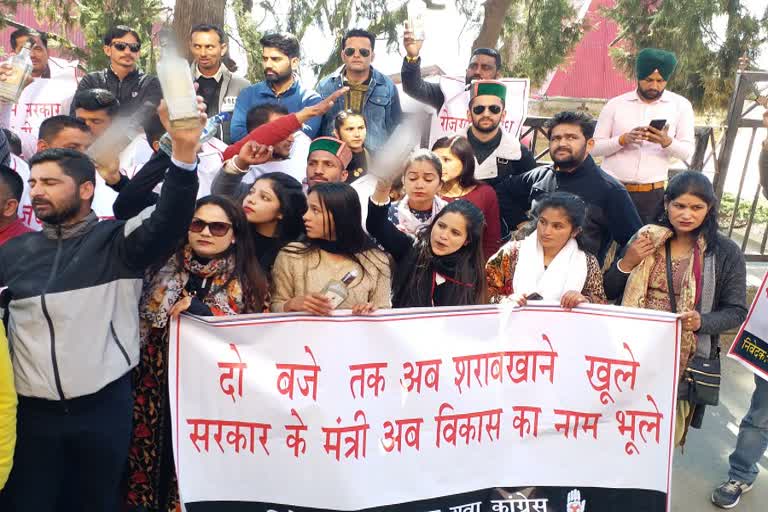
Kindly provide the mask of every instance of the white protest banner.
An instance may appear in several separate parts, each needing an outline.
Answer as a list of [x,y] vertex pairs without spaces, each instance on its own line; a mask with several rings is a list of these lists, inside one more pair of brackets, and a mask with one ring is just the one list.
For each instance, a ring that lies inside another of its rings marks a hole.
[[[450,136],[465,131],[471,123],[468,114],[470,95],[463,78],[441,76],[439,82],[440,87],[445,97],[445,101],[441,108],[433,115],[430,136],[430,147],[438,139],[444,136]],[[520,136],[523,124],[527,116],[527,112],[530,87],[528,79],[510,78],[503,78],[498,80],[505,84],[507,89],[505,105],[506,114],[500,126],[508,134],[517,140]]]
[[69,62],[61,59],[49,58],[49,65],[52,78],[37,78],[23,90],[18,102],[12,106],[9,129],[17,134],[21,139],[23,156],[29,159],[37,150],[36,146],[40,125],[46,118],[58,115],[68,115],[72,99],[78,86],[78,80],[76,74],[78,61]]
[[234,503],[261,503],[264,510],[359,510],[373,507],[454,512],[566,511],[566,505],[584,502],[590,512],[615,510],[645,512],[669,510],[670,484],[680,326],[672,314],[603,306],[585,306],[569,312],[547,304],[519,309],[502,306],[389,310],[369,316],[256,315],[205,320],[184,316],[171,326],[169,381],[175,459],[180,490],[188,511],[235,510]]
[[734,341],[728,353],[729,357],[733,358],[761,378],[768,380],[768,289],[766,285],[768,281],[768,273],[766,273],[753,301],[746,319]]

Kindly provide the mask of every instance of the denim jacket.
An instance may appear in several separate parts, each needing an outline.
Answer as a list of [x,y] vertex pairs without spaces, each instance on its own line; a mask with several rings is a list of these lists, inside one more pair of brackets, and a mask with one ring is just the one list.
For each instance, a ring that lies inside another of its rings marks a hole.
[[[363,105],[363,114],[366,120],[367,135],[365,144],[366,148],[373,152],[383,145],[400,121],[402,112],[397,88],[391,79],[372,67],[371,71],[372,75]],[[334,92],[342,87],[344,83],[344,67],[342,66],[332,74],[322,79],[316,90],[324,99]],[[346,108],[345,101],[340,100],[323,116],[320,133],[326,136],[333,136],[335,115]]]

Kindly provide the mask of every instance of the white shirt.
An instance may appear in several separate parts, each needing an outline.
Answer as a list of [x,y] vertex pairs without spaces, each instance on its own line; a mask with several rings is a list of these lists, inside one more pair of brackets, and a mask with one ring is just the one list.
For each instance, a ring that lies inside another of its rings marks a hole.
[[28,181],[30,177],[30,169],[27,163],[16,155],[11,154],[10,167],[18,173],[22,179],[24,185],[21,199],[17,212],[18,216],[26,226],[33,230],[38,231],[42,230],[42,224],[36,217],[33,209],[30,194],[30,187]]
[[246,184],[252,184],[259,177],[264,174],[274,172],[282,172],[291,176],[301,183],[306,180],[306,169],[307,161],[311,139],[301,131],[294,132],[294,141],[292,145],[289,158],[282,160],[269,161],[263,164],[251,166],[249,168],[248,174],[244,176],[242,182]]
[[49,67],[51,74],[51,78],[37,78],[24,89],[17,104],[11,106],[12,111],[8,128],[20,137],[22,144],[22,155],[29,159],[37,150],[37,143],[40,125],[46,118],[57,115],[69,115],[71,102],[78,86],[78,80],[76,75],[77,61],[71,62],[49,57]]
[[[693,153],[695,148],[694,125],[694,113],[691,103],[684,97],[666,90],[656,102],[648,103],[641,100],[636,91],[631,91],[608,101],[601,111],[594,134],[595,146],[591,153],[594,156],[603,156],[602,168],[623,183],[653,183],[667,180],[671,159],[687,160]],[[663,149],[659,144],[647,141],[620,146],[619,137],[637,127],[649,125],[654,119],[664,119],[669,127],[668,135],[672,138],[672,143]]]

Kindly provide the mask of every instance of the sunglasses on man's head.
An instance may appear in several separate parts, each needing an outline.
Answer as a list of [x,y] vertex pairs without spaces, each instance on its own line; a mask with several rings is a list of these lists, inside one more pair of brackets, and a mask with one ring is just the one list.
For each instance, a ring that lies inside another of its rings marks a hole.
[[350,57],[354,55],[356,51],[359,51],[360,55],[365,58],[365,57],[369,57],[372,51],[366,48],[360,48],[358,49],[350,47],[346,47],[344,51],[345,56]]
[[207,222],[194,217],[189,226],[189,231],[195,233],[200,233],[207,227],[209,228],[209,232],[215,237],[222,237],[226,235],[232,227],[232,224],[224,222]]
[[123,51],[127,48],[133,53],[137,53],[140,51],[141,47],[140,43],[133,43],[115,42],[111,44],[115,49],[119,51]]
[[477,105],[472,108],[472,110],[475,115],[479,115],[483,113],[487,109],[493,114],[497,115],[502,111],[502,107],[498,105],[492,105],[488,106],[482,105]]

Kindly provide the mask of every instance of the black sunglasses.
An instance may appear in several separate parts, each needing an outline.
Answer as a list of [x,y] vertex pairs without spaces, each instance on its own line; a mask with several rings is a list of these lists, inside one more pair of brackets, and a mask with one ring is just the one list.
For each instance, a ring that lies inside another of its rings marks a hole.
[[119,51],[124,51],[127,47],[133,53],[137,53],[140,51],[141,47],[140,43],[133,43],[115,42],[111,44],[115,49]]
[[372,51],[366,48],[360,48],[358,49],[350,47],[348,47],[344,49],[344,54],[348,57],[352,57],[355,53],[355,51],[359,51],[360,55],[365,58],[369,57]]
[[195,233],[201,233],[207,226],[212,236],[217,237],[222,237],[226,235],[232,227],[232,224],[224,222],[207,222],[197,218],[193,218],[189,227],[189,231]]
[[483,113],[487,109],[493,114],[498,114],[502,111],[502,107],[498,105],[493,105],[487,106],[481,105],[477,105],[472,108],[472,110],[475,115],[479,115]]

